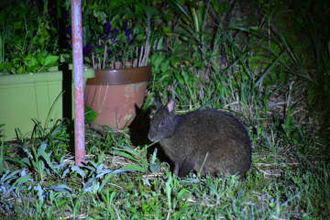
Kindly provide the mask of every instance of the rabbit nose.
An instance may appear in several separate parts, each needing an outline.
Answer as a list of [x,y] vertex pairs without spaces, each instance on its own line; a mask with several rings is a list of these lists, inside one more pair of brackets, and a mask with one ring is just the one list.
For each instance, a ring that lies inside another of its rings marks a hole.
[[150,141],[153,141],[153,139],[151,135],[150,136],[150,132],[149,131],[148,138]]
[[149,132],[148,135],[148,139],[153,142],[156,142],[160,140],[156,137],[158,136],[153,133],[153,132]]
[[155,141],[150,132],[148,135],[148,139],[153,142]]

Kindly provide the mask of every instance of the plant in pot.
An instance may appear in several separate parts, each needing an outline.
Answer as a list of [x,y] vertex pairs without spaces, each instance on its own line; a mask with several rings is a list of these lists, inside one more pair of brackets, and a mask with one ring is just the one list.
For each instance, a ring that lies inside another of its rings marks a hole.
[[[60,118],[60,106],[56,102],[57,98],[61,92],[61,85],[62,73],[57,69],[59,58],[57,52],[56,29],[52,27],[50,18],[47,7],[36,2],[32,1],[24,1],[12,2],[8,1],[7,5],[0,11],[0,98],[1,102],[0,113],[0,123],[5,124],[4,129],[5,135],[7,140],[15,138],[17,130],[24,134],[32,131],[34,123],[31,119],[35,119],[43,124],[49,122],[51,118],[55,119]],[[17,126],[21,129],[16,130]],[[43,4],[47,5],[47,1]]]
[[95,78],[87,80],[85,96],[85,104],[98,114],[96,118],[91,125],[95,127],[106,125],[115,130],[122,129],[128,126],[132,121],[135,116],[135,106],[141,107],[143,103],[146,89],[150,75],[150,67],[148,64],[148,58],[150,50],[150,40],[151,36],[150,25],[150,16],[147,16],[147,25],[131,20],[125,20],[120,13],[113,16],[103,16],[102,11],[97,11],[89,14],[100,15],[95,17],[88,17],[88,23],[84,25],[84,31],[87,44],[84,46],[84,54],[85,62],[89,63],[95,68]]
[[4,131],[6,140],[28,137],[32,134],[36,134],[33,130],[35,125],[39,123],[45,128],[50,128],[57,120],[62,118],[64,113],[63,92],[63,84],[64,80],[62,71],[58,68],[59,64],[67,54],[59,53],[58,40],[58,32],[55,27],[55,19],[51,13],[48,1],[8,1],[0,11],[0,98],[1,102],[0,107],[0,124],[5,124]]

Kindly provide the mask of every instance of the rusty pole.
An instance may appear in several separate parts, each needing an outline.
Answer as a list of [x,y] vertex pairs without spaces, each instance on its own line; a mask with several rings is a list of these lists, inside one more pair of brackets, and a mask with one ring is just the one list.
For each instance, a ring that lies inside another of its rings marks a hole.
[[84,101],[83,78],[83,67],[82,32],[81,4],[81,0],[71,0],[72,39],[72,44],[73,54],[72,52],[73,60],[74,86],[74,123],[75,145],[75,164],[78,166],[82,165],[85,155],[85,138],[84,115]]

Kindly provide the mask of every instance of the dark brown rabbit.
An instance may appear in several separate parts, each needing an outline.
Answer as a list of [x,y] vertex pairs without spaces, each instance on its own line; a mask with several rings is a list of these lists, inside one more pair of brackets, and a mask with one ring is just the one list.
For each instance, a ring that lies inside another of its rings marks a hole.
[[229,114],[222,111],[210,109],[211,110],[202,110],[194,111],[184,115],[175,115],[173,111],[174,102],[170,101],[166,106],[158,105],[155,115],[151,121],[148,137],[151,141],[159,141],[161,146],[165,152],[174,163],[174,173],[179,176],[184,176],[192,170],[199,172],[203,175],[208,174],[218,177],[220,173],[226,174],[235,174],[244,175],[250,167],[251,163],[251,145],[249,137],[244,127],[239,121]]

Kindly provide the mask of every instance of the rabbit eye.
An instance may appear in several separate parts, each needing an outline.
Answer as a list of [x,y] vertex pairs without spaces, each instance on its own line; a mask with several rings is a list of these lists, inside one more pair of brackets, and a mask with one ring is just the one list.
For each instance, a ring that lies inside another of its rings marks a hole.
[[165,125],[165,121],[161,121],[159,125],[159,127],[164,127]]

